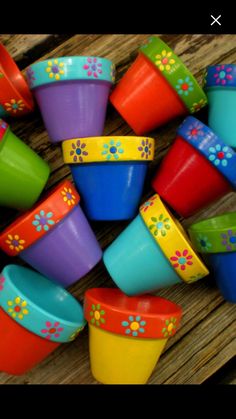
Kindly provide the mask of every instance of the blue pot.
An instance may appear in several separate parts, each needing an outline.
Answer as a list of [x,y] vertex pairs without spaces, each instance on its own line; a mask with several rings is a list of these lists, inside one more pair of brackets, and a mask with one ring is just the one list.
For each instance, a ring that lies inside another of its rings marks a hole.
[[143,187],[148,165],[148,162],[140,161],[124,161],[120,162],[98,162],[82,164],[76,164],[70,165],[70,167],[75,184],[82,198],[82,202],[87,216],[92,220],[121,220],[132,219],[137,213],[140,200],[142,195]]
[[182,283],[182,281],[175,271],[155,240],[148,230],[141,216],[139,214],[118,237],[106,250],[103,257],[104,263],[110,275],[118,287],[126,294],[131,296],[155,291],[161,288],[168,287],[178,283]]
[[228,65],[217,65],[208,67],[206,79],[206,90],[209,106],[209,114],[208,121],[209,125],[222,139],[228,146],[236,147],[236,65],[230,64]]
[[214,276],[216,280],[218,286],[225,300],[226,300],[232,303],[236,303],[236,274],[235,276],[236,268],[236,252],[223,252],[221,253],[209,254],[208,257],[209,262],[213,270]]

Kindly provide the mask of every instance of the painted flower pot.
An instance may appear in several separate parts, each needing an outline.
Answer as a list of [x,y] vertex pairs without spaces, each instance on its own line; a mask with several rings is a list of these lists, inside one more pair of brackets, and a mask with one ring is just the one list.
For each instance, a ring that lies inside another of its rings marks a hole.
[[29,147],[10,131],[10,127],[0,118],[0,205],[17,209],[27,210],[32,207],[40,195],[48,179],[50,171],[48,164],[42,159]]
[[1,233],[0,238],[0,246],[8,255],[13,256],[17,255],[26,262],[42,274],[67,288],[85,275],[97,264],[102,257],[102,252],[94,234],[91,229],[85,216],[79,205],[80,198],[73,186],[69,181],[64,181],[55,188],[30,211],[25,213]]
[[111,277],[118,287],[127,295],[135,295],[150,292],[184,282],[191,283],[205,276],[209,273],[207,269],[192,248],[190,243],[182,227],[164,205],[158,195],[154,195],[140,207],[140,213],[104,252],[104,263]]
[[141,137],[92,137],[90,138],[68,140],[62,143],[64,162],[69,164],[71,169],[74,181],[82,197],[86,214],[90,219],[97,220],[120,220],[133,218],[137,212],[143,189],[144,182],[148,166],[148,162],[154,158],[154,139]]
[[74,340],[79,333],[84,327],[86,322],[83,316],[83,310],[78,301],[62,288],[38,273],[27,268],[15,265],[7,265],[3,270],[0,279],[0,332],[1,336],[0,345],[0,370],[9,374],[16,375],[24,374],[42,361],[61,344],[67,342]]
[[24,115],[33,111],[34,107],[33,97],[31,93],[27,83],[23,75],[1,42],[0,44],[0,117],[5,117],[8,115],[15,117],[18,117]]
[[191,225],[188,231],[193,244],[195,248],[206,255],[208,260],[209,265],[212,270],[218,286],[224,298],[229,302],[236,303],[236,279],[235,275],[236,269],[236,212],[228,213],[201,221]]
[[208,206],[231,191],[236,187],[236,153],[219,138],[211,129],[195,118],[190,116],[186,118],[182,125],[177,129],[177,136],[172,146],[163,160],[152,182],[153,189],[179,214],[184,217],[188,217],[194,214],[203,208]]
[[160,39],[156,37],[151,37],[146,45],[141,47],[138,57],[125,74],[112,93],[110,99],[112,104],[131,127],[137,135],[142,135],[158,127],[179,116],[185,115],[196,112],[208,103],[205,94],[191,73],[169,47]]
[[86,291],[85,298],[84,315],[89,324],[89,345],[91,369],[93,375],[96,380],[104,384],[145,384],[148,380],[154,369],[169,338],[175,334],[178,328],[182,314],[181,307],[166,299],[150,295],[146,295],[138,297],[127,297],[122,292],[117,289],[107,288],[94,288]]
[[222,139],[226,144],[236,148],[236,70],[236,64],[230,64],[228,65],[219,65],[209,66],[207,69],[205,89],[208,97],[209,107],[209,112],[208,121],[209,125]]
[[27,71],[27,78],[39,106],[46,129],[52,142],[57,142],[77,137],[100,136],[103,132],[107,105],[110,89],[114,80],[114,66],[111,61],[104,58],[96,57],[78,57],[64,57],[42,61],[32,65]]

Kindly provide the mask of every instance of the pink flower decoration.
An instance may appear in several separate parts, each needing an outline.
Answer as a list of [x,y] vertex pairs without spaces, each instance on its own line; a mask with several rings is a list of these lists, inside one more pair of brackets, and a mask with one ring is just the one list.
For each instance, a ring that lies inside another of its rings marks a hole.
[[42,329],[40,333],[47,334],[46,339],[50,340],[53,335],[54,338],[58,338],[60,335],[60,331],[61,333],[64,329],[61,327],[57,327],[61,324],[59,322],[55,322],[54,324],[48,321],[44,323],[46,324],[47,329]]
[[5,278],[2,276],[0,276],[0,291],[3,290],[4,285],[3,287],[3,285],[5,281]]
[[93,76],[96,78],[98,78],[100,73],[101,75],[102,73],[102,64],[98,62],[97,58],[92,58],[88,57],[87,60],[87,65],[86,63],[83,67],[83,69],[88,70],[87,73],[87,74],[89,77]]
[[227,80],[232,80],[233,78],[234,77],[230,74],[232,71],[232,67],[229,67],[225,68],[225,65],[221,65],[216,67],[216,73],[214,74],[214,78],[216,78],[216,84],[220,84],[224,86],[225,85],[227,84]]
[[169,259],[174,262],[172,265],[175,268],[179,268],[179,266],[181,270],[185,270],[187,265],[193,265],[193,262],[190,260],[194,257],[192,255],[188,254],[188,250],[186,249],[181,253],[178,249],[175,253],[176,256],[173,256]]

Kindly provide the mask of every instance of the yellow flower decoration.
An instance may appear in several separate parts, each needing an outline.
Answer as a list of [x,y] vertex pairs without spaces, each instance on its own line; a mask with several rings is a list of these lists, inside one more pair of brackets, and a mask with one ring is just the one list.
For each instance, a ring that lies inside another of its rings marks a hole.
[[194,102],[190,110],[192,114],[193,113],[196,112],[203,108],[207,103],[208,102],[204,99],[201,99],[200,101],[196,103],[197,102]]
[[172,58],[171,59],[172,53],[173,52],[168,52],[168,54],[166,50],[164,50],[160,53],[162,54],[157,54],[155,57],[157,61],[155,63],[161,71],[165,71],[164,70],[168,71],[171,69],[171,65],[175,64],[175,60]]
[[23,102],[23,100],[20,100],[16,101],[15,99],[11,99],[10,101],[4,104],[6,111],[15,113],[20,112],[24,109],[25,105]]
[[51,79],[54,78],[57,80],[60,80],[60,76],[65,74],[63,73],[65,73],[63,69],[64,65],[64,63],[62,62],[58,63],[60,62],[57,59],[53,60],[48,61],[48,67],[46,68],[46,72],[49,73],[49,76]]
[[26,240],[20,239],[19,235],[15,235],[13,236],[10,234],[8,234],[8,240],[4,241],[10,246],[8,247],[12,250],[17,250],[15,251],[19,252],[24,249],[23,243],[24,245]]
[[69,206],[76,204],[75,203],[75,197],[72,192],[72,190],[73,189],[69,188],[64,187],[63,191],[60,193],[63,195],[63,199],[65,203],[66,201]]
[[21,321],[24,317],[24,316],[29,314],[29,312],[27,308],[26,310],[27,303],[26,301],[21,299],[20,297],[16,297],[14,301],[9,300],[8,303],[9,308],[8,311],[11,315],[14,318],[18,317]]
[[70,336],[69,340],[72,341],[76,339],[76,338],[84,328],[84,326],[83,326],[79,328]]

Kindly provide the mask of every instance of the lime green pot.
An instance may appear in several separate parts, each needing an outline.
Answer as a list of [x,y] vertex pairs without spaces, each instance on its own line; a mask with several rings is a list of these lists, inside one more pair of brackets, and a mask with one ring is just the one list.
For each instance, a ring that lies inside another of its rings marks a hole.
[[21,210],[26,210],[32,207],[40,195],[48,179],[50,171],[48,164],[42,159],[29,147],[16,136],[11,131],[7,124],[4,121],[0,120],[0,206],[4,206]]

